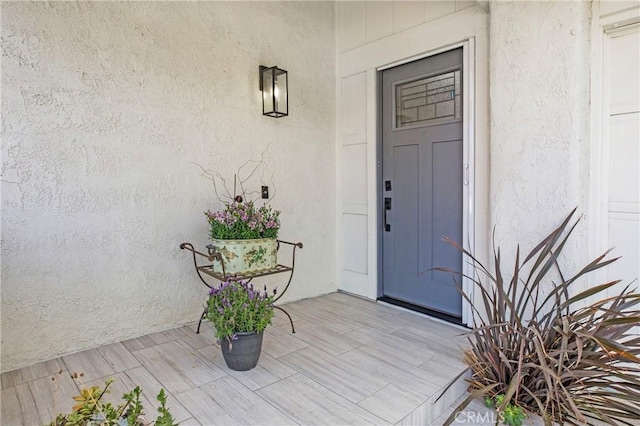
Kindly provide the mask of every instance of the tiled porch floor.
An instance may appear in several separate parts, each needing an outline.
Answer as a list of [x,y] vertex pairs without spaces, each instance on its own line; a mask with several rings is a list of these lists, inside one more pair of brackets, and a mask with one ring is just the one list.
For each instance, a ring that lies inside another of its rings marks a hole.
[[[73,404],[72,398],[81,387],[104,384],[105,379],[112,377],[116,380],[107,399],[115,402],[137,384],[143,388],[150,419],[157,405],[154,397],[162,386],[169,394],[169,405],[175,418],[184,425],[275,424],[434,424],[435,418],[464,392],[464,383],[453,386],[444,398],[434,405],[435,395],[462,370],[460,329],[414,314],[340,293],[333,294],[284,305],[294,320],[297,333],[291,334],[287,318],[277,310],[273,325],[265,333],[262,356],[256,369],[246,372],[235,372],[227,369],[209,324],[203,323],[201,334],[195,334],[195,324],[113,344],[52,360],[2,375],[2,425],[34,425],[50,421],[56,412],[69,410]],[[70,377],[73,372],[84,373],[78,380]]]

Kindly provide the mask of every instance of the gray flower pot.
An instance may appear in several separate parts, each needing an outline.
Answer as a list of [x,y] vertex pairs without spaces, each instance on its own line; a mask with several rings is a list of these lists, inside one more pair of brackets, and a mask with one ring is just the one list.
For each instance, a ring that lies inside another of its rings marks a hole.
[[233,370],[238,371],[244,371],[252,369],[257,365],[261,352],[263,337],[263,333],[247,332],[237,333],[237,340],[232,340],[231,345],[228,339],[223,339],[220,343],[223,356],[228,367]]

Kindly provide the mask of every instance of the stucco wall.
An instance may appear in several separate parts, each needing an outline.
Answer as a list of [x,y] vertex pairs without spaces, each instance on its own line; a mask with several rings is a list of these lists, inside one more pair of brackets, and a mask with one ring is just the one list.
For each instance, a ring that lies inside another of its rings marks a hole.
[[[328,2],[148,2],[2,3],[2,368],[3,372],[41,360],[193,321],[200,315],[206,289],[197,279],[188,253],[177,248],[185,240],[204,249],[208,230],[202,211],[220,206],[210,184],[190,161],[215,170],[230,180],[238,166],[266,151],[269,159],[266,169],[278,189],[273,205],[283,211],[280,238],[304,242],[287,301],[335,291],[335,6]],[[289,71],[290,116],[279,120],[262,116],[257,75],[259,65],[277,65]]]
[[[507,2],[491,1],[490,6],[490,147],[490,194],[491,222],[496,224],[496,235],[507,261],[512,259],[517,243],[521,243],[521,248],[528,251],[575,207],[583,214],[588,210],[589,154],[590,36],[591,2]],[[586,222],[577,229],[567,249],[565,260],[568,268],[579,266],[586,261]]]

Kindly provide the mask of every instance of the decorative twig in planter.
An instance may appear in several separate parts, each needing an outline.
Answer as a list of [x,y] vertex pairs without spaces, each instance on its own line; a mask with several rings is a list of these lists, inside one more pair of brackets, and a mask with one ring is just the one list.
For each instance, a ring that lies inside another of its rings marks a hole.
[[[214,191],[219,201],[225,203],[236,201],[240,202],[250,200],[255,201],[260,198],[261,192],[256,190],[250,191],[247,190],[248,183],[255,177],[257,172],[262,168],[260,182],[265,182],[267,159],[266,161],[267,149],[261,153],[259,160],[249,159],[239,167],[234,175],[233,186],[233,192],[227,184],[227,180],[217,170],[208,169],[197,163],[193,162],[201,171],[201,175],[213,183]],[[270,196],[264,203],[268,203],[275,197],[277,190],[272,175],[268,179],[270,189]]]

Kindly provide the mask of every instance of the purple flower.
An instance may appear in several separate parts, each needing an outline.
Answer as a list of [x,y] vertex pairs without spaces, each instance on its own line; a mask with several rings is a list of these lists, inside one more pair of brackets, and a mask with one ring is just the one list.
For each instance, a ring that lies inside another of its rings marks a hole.
[[[246,330],[254,330],[261,327],[259,324],[269,323],[273,314],[272,297],[265,284],[262,289],[250,282],[241,280],[237,281],[228,280],[220,283],[219,287],[213,287],[210,291],[211,295],[207,305],[208,311],[207,316],[216,330],[216,338],[220,340],[226,339],[230,344],[239,337],[235,333]],[[274,294],[278,291],[274,289]]]

